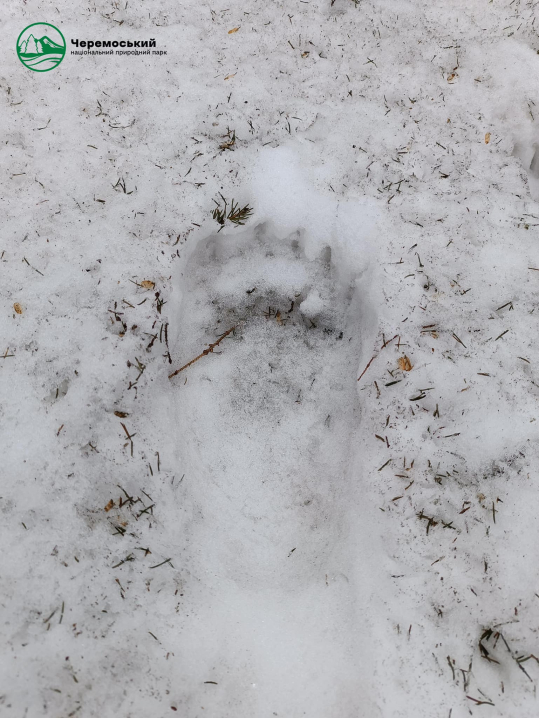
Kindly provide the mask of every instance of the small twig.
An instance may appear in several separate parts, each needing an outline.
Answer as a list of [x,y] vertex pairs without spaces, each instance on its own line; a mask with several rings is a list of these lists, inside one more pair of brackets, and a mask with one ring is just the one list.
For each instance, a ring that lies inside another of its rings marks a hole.
[[131,435],[128,431],[125,425],[121,421],[120,423],[124,430],[131,445],[131,456],[133,456],[133,442],[132,437],[136,435],[136,433]]
[[466,696],[469,700],[473,701],[476,705],[489,705],[494,706],[495,704],[490,701],[486,700],[481,700],[474,698],[470,696]]
[[453,338],[460,344],[465,348],[467,348],[466,346],[461,340],[455,333],[452,333]]
[[232,332],[233,332],[236,326],[234,326],[228,330],[215,342],[209,345],[209,347],[196,357],[180,368],[168,376],[170,380],[179,373],[193,364],[200,359],[208,354],[213,352],[214,348],[220,344],[220,342]]
[[370,366],[371,364],[377,356],[378,355],[374,355],[370,360],[360,376],[357,381],[361,381],[360,380],[366,372]]
[[171,558],[169,558],[156,565],[148,567],[151,569],[154,569],[168,563],[173,567],[171,563]]
[[[379,354],[375,354],[369,361],[367,365],[359,377],[357,381],[361,381],[360,380],[366,372],[370,366],[371,364],[378,355]],[[385,342],[385,338],[382,345],[381,350],[383,349],[390,344],[393,340],[397,338],[398,335],[396,335],[391,339]]]
[[23,257],[23,261],[30,267],[35,271],[42,276],[44,276],[44,274],[30,264],[26,258],[27,257]]

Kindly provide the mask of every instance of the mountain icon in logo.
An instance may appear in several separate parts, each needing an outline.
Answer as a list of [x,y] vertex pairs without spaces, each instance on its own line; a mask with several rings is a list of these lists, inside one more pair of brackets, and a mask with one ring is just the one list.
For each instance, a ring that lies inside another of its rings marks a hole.
[[64,36],[57,28],[47,23],[35,23],[22,30],[17,41],[17,53],[19,58],[24,65],[33,71],[44,72],[55,68],[64,58],[66,48]]

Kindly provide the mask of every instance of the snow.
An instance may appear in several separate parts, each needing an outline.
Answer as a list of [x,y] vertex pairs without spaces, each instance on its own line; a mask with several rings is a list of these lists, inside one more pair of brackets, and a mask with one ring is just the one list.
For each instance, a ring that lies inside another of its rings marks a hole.
[[[453,2],[318,0],[209,6],[193,2],[91,3],[86,7],[30,0],[5,10],[4,34],[10,44],[1,78],[2,342],[0,349],[2,448],[1,716],[197,716],[349,718],[458,718],[473,715],[531,718],[537,715],[539,598],[536,362],[539,188],[536,165],[539,43],[535,6],[521,0]],[[34,73],[19,62],[14,47],[22,29],[39,20],[57,25],[66,38],[67,56],[52,72]],[[154,39],[167,57],[70,56],[71,38]],[[244,226],[219,226],[210,215],[221,195],[254,209]],[[213,350],[169,378],[211,346]]]

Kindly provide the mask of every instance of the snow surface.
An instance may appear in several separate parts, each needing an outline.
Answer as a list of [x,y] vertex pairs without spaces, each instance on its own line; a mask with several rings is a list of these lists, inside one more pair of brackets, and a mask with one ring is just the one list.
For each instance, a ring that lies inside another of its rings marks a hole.
[[[539,622],[536,338],[539,294],[538,50],[536,6],[520,1],[354,2],[350,0],[228,3],[220,7],[187,1],[56,3],[29,0],[4,7],[4,38],[12,38],[0,78],[3,344],[0,348],[2,443],[2,536],[0,717],[80,716],[266,718],[459,718],[470,715],[532,718],[538,714]],[[67,39],[153,39],[166,57],[67,57],[50,73],[32,73],[16,58],[15,41],[24,26],[41,21],[57,24]],[[210,215],[220,194],[254,209],[244,227],[219,226]],[[215,343],[213,350],[169,380],[170,375]]]

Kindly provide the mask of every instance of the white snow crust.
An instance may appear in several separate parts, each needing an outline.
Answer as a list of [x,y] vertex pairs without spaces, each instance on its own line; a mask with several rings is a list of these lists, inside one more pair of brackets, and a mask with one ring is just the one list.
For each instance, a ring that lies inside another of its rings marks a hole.
[[[0,393],[1,445],[0,717],[360,718],[535,718],[539,713],[539,532],[537,320],[539,316],[539,6],[524,1],[300,0],[209,5],[191,0],[52,2],[28,0],[3,6],[4,62],[0,76],[1,258]],[[18,61],[15,45],[21,30],[35,21],[57,24],[67,39],[67,57],[51,72],[33,73]],[[70,39],[153,39],[166,56],[72,56]],[[253,208],[243,226],[218,225],[211,212],[222,198]]]

